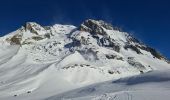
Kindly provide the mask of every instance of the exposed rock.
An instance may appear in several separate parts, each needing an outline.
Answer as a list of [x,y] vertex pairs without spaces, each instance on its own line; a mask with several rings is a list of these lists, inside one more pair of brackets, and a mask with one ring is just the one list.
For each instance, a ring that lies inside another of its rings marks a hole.
[[109,47],[116,51],[116,52],[120,52],[120,46],[114,42],[114,40],[110,38],[104,37],[100,39],[100,41],[99,46],[101,43],[102,46]]
[[27,93],[31,93],[31,91],[27,91]]
[[[87,20],[80,25],[79,30],[82,31],[86,31],[90,33],[91,33],[92,37],[98,41],[98,43],[97,41],[98,45],[111,48],[112,49],[118,52],[120,51],[120,46],[116,43],[114,39],[111,39],[109,35],[106,33],[105,29],[110,30],[114,30],[114,27],[113,29],[112,25],[100,20],[100,21],[93,20],[89,19],[90,20]],[[82,37],[82,40],[84,40],[83,43],[87,44],[87,40],[83,39]],[[102,36],[99,36],[100,35]]]
[[146,46],[138,46],[137,44],[137,47],[141,49],[149,52],[155,57],[161,60],[163,59],[164,60],[168,62],[170,61],[162,55],[162,54],[158,52],[154,49],[150,47]]
[[114,74],[114,71],[110,70],[108,70],[109,75],[110,74]]
[[16,34],[18,35],[14,35],[10,40],[10,44],[13,45],[21,45],[22,35]]
[[143,72],[145,71],[140,71],[141,74],[145,73]]
[[142,44],[139,40],[135,38],[130,34],[128,34],[127,38],[129,39],[127,40],[129,44],[130,43],[134,43],[137,44],[135,43]]
[[106,58],[108,59],[112,59],[121,60],[123,61],[123,58],[116,55],[112,55],[106,54]]
[[116,55],[106,55],[106,58],[109,59],[115,59]]
[[136,68],[141,71],[145,70],[145,66],[143,65],[139,62],[138,62],[132,57],[133,58],[128,58],[128,60],[127,60],[130,65],[135,67]]
[[108,73],[111,74],[120,74],[120,72],[115,70],[108,70]]
[[127,49],[130,49],[134,51],[138,54],[142,54],[140,50],[140,48],[139,50],[136,46],[132,45],[127,45],[129,44],[125,45],[124,47],[127,51]]
[[[109,30],[114,30],[112,25],[101,20],[99,20],[98,23],[100,25],[106,29]],[[115,29],[116,29],[116,28],[115,27]]]
[[86,50],[79,50],[79,53],[84,56],[85,59],[88,60],[93,60],[91,61],[95,60],[99,60],[98,53],[99,52],[91,48],[90,48]]
[[45,30],[43,27],[38,24],[34,22],[27,22],[25,26],[24,25],[25,29],[25,30],[29,31],[28,30],[32,33],[37,34],[35,35],[39,35],[38,31]]
[[81,36],[81,38],[80,43],[86,45],[88,45],[88,41],[85,37]]
[[14,95],[15,98],[17,95]]
[[44,38],[39,36],[35,36],[31,38],[35,40],[38,41],[44,39]]
[[92,34],[98,34],[102,35],[106,34],[102,26],[99,25],[96,21],[92,20],[87,20],[82,24],[80,25],[79,29],[80,31],[84,31],[88,32]]
[[105,29],[109,30],[113,30],[122,31],[122,29],[118,27],[113,27],[112,25],[101,20],[97,21],[95,20],[89,19],[87,20],[80,25],[79,30],[82,31],[86,31],[92,34],[98,34],[103,35],[107,33],[103,30]]
[[50,37],[50,33],[47,33],[43,36],[46,38],[50,39],[51,35]]

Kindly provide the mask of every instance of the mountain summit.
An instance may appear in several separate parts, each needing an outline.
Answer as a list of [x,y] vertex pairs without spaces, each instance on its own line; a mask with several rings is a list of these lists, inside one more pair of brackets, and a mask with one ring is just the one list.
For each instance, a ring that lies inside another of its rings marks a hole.
[[88,19],[79,26],[67,25],[56,24],[52,26],[42,26],[34,22],[29,22],[17,30],[6,35],[0,38],[0,81],[1,79],[0,88],[0,98],[12,98],[9,96],[13,95],[16,96],[20,95],[25,97],[25,93],[30,93],[34,97],[38,99],[46,98],[53,95],[58,94],[78,88],[84,86],[105,81],[114,80],[125,77],[142,74],[156,70],[169,69],[170,67],[170,63],[167,59],[154,49],[144,44],[126,32],[123,32],[120,28],[112,26],[112,25],[101,20],[97,21],[98,20]]

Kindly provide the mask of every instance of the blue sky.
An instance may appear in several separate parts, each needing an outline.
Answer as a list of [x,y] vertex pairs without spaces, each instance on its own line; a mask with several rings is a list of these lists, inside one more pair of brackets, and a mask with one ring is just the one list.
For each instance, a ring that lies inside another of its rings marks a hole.
[[15,30],[29,21],[33,21],[38,23],[42,25],[52,25],[56,23],[67,24],[72,24],[77,26],[83,21],[90,18],[95,19],[99,19],[104,20],[113,24],[114,25],[121,27],[126,31],[132,33],[136,37],[142,41],[150,46],[155,48],[169,58],[170,58],[170,52],[169,54],[170,47],[169,42],[170,44],[170,0],[0,0],[0,36],[4,35],[10,32]]

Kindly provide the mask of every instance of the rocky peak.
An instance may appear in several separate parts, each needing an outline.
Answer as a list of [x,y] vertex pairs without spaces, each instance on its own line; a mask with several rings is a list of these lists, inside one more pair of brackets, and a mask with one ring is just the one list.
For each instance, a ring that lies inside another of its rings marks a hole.
[[79,30],[82,31],[86,31],[91,33],[92,34],[98,34],[103,35],[107,32],[104,31],[104,29],[111,30],[116,30],[120,31],[121,29],[117,27],[113,27],[112,25],[101,20],[97,21],[98,20],[89,19],[87,20],[86,20],[80,25]]
[[80,25],[79,30],[82,31],[86,31],[92,34],[97,34],[104,35],[105,33],[105,32],[102,26],[99,22],[100,21],[91,20],[93,19],[89,19],[85,21]]
[[[116,42],[111,38],[110,37],[106,30],[113,30],[113,29],[112,25],[105,22],[101,20],[97,21],[98,20],[87,19],[89,20],[86,20],[82,23],[78,29],[81,30],[79,31],[84,31],[89,33],[92,34],[87,36],[93,36],[90,38],[94,38],[93,39],[98,42],[96,43],[100,46],[101,46],[113,49],[118,52],[119,52],[119,48],[120,49]],[[81,38],[82,39],[81,41],[85,40],[83,39],[85,38]],[[80,33],[83,34],[82,32]],[[93,44],[92,42],[91,44]]]
[[48,30],[47,27],[44,27],[34,22],[27,22],[26,24],[17,30],[18,31],[12,32],[15,34],[13,34],[6,39],[10,44],[15,45],[23,45],[28,44],[39,41],[39,40],[48,39],[52,36],[51,35]]
[[27,31],[31,31],[29,32],[33,33],[37,35],[40,35],[40,33],[43,33],[41,32],[46,30],[40,25],[34,22],[27,22],[24,27],[25,27],[26,32]]

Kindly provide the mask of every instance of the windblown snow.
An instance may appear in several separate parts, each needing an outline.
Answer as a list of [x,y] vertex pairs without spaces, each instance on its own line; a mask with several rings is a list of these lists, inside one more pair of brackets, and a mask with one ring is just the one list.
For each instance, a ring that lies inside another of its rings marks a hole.
[[122,32],[119,28],[113,26],[103,21],[98,21],[90,19],[85,21],[78,27],[71,25],[62,25],[58,24],[51,26],[42,26],[33,22],[29,22],[17,30],[8,34],[7,36],[0,37],[0,100],[169,100],[170,96],[170,63],[167,59],[154,49],[142,43],[126,32]]

